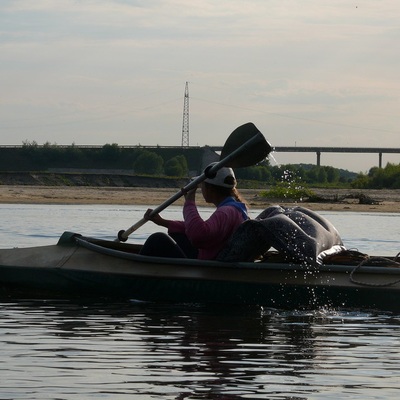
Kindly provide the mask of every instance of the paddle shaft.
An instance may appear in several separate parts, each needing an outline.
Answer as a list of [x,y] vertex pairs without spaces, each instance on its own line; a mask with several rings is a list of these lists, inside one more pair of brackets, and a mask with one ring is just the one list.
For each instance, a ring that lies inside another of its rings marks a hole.
[[[198,186],[203,181],[209,177],[214,177],[217,171],[225,166],[229,166],[232,161],[240,154],[258,143],[264,143],[265,139],[262,134],[259,132],[221,160],[208,169],[199,176],[190,182],[183,188],[160,205],[151,211],[149,215],[149,220],[153,216],[159,213],[177,200],[190,190]],[[148,219],[143,218],[126,230],[122,230],[118,232],[118,241],[126,241],[130,234],[131,234],[146,223]],[[239,164],[234,166],[240,166]]]
[[149,219],[143,218],[137,222],[125,231],[120,231],[118,234],[118,238],[120,241],[124,241],[134,232],[146,223],[150,219],[155,215],[158,214],[185,194],[185,193],[198,186],[199,182],[200,183],[207,178],[204,174],[198,177],[172,196],[149,213]]

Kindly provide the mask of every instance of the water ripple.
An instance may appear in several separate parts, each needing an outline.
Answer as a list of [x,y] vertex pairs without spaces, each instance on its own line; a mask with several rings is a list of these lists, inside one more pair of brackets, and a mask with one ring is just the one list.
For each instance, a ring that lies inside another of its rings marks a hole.
[[0,304],[0,377],[0,398],[27,399],[60,398],[105,398],[120,399],[135,395],[139,398],[185,399],[306,398],[371,398],[385,392],[385,399],[394,396],[400,388],[398,381],[400,322],[398,315],[328,311],[306,312],[293,312],[256,308],[241,308],[123,303],[87,303],[26,301]]

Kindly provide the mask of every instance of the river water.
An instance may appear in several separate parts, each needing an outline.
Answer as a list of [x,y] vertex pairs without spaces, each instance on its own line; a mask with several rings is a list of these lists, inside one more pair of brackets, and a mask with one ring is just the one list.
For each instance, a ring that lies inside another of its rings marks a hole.
[[[324,310],[306,311],[268,309],[257,307],[235,307],[195,304],[155,304],[134,302],[47,300],[4,300],[0,300],[0,399],[279,399],[398,399],[400,386],[400,315],[381,311],[372,312]],[[113,206],[9,205],[0,205],[0,248],[54,244],[64,230],[113,240],[118,230],[127,228],[141,218],[146,209],[136,206]],[[339,230],[346,246],[369,254],[396,255],[400,250],[400,214],[322,212]],[[143,242],[148,234],[160,228],[148,223],[130,237],[130,242]],[[168,218],[180,218],[180,208],[172,207],[162,213]],[[205,217],[211,209],[202,209]],[[252,210],[254,216],[260,210]]]

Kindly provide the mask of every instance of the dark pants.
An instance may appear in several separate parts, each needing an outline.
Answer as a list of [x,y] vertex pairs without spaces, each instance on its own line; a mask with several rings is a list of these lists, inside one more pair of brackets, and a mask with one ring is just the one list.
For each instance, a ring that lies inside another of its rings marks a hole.
[[198,250],[191,244],[186,235],[182,234],[174,234],[168,235],[160,231],[149,236],[141,249],[140,254],[145,255],[158,257],[179,258],[197,258]]

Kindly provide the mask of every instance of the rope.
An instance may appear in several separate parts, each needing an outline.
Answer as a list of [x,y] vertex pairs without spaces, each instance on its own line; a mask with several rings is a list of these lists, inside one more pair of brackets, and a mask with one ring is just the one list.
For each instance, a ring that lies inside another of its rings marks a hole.
[[357,280],[353,277],[356,271],[358,270],[365,264],[369,261],[377,261],[386,262],[390,264],[391,265],[395,264],[395,265],[400,267],[400,262],[396,262],[399,257],[400,253],[399,252],[393,260],[383,257],[371,257],[369,256],[363,260],[352,270],[350,274],[350,278],[349,278],[352,283],[364,286],[375,287],[389,287],[395,285],[400,282],[400,279],[397,280],[393,282],[389,282],[380,284],[376,283],[372,283],[364,282]]

